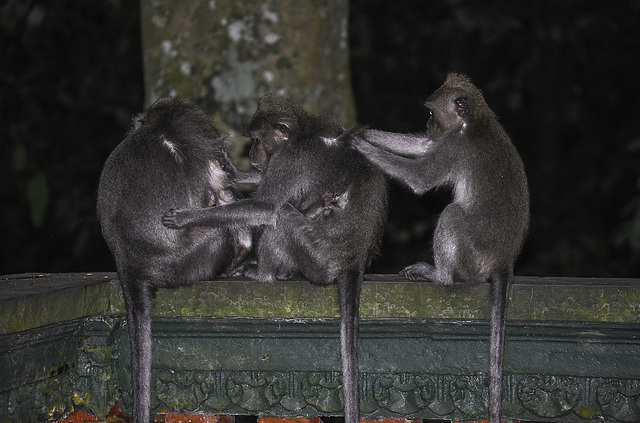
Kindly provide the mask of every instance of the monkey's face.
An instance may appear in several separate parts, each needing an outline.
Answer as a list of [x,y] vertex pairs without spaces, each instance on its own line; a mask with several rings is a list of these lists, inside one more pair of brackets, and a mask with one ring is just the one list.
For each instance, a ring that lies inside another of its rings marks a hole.
[[252,141],[251,148],[249,154],[252,164],[258,170],[263,171],[267,166],[269,160],[272,155],[285,144],[290,140],[292,124],[284,119],[281,119],[272,124],[265,124],[259,129],[250,130],[249,135]]
[[432,140],[452,131],[459,132],[466,127],[466,119],[470,113],[470,106],[467,97],[454,92],[439,93],[439,89],[424,103],[429,111],[430,117],[427,123],[427,133]]
[[303,108],[289,100],[274,94],[266,94],[260,98],[257,109],[248,124],[247,131],[252,140],[252,144],[250,152],[250,158],[254,167],[261,171],[265,169],[271,156],[286,143],[294,141],[302,131],[299,126],[308,114]]

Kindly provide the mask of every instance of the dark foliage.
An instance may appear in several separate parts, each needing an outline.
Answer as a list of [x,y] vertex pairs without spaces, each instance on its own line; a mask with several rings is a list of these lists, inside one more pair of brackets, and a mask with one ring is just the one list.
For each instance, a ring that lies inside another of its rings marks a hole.
[[138,4],[134,1],[86,1],[78,0],[40,1],[9,0],[0,7],[0,93],[2,182],[0,273],[38,272],[93,271],[115,268],[99,232],[95,210],[98,177],[106,157],[127,131],[132,113],[140,111],[142,104],[142,75]]
[[[516,274],[589,276],[638,276],[640,269],[640,95],[640,66],[637,58],[640,47],[640,1],[601,2],[597,1],[533,2],[471,1],[451,0],[442,2],[365,0],[352,1],[352,71],[360,122],[380,129],[409,132],[422,130],[428,118],[420,103],[442,83],[447,72],[456,71],[470,75],[504,125],[522,155],[530,181],[532,205],[532,226],[524,253],[516,269]],[[448,198],[446,192],[417,199],[399,187],[393,192],[390,224],[383,254],[387,260],[378,263],[385,271],[394,270],[425,255],[435,218]]]
[[[352,72],[360,123],[384,130],[421,131],[428,118],[420,103],[441,84],[449,70],[469,74],[499,117],[522,155],[530,181],[532,205],[532,230],[516,270],[516,274],[590,276],[638,276],[640,272],[640,75],[640,1],[494,1],[352,0],[351,38]],[[0,5],[0,154],[2,177],[0,211],[1,221],[0,274],[39,271],[85,271],[114,270],[113,262],[101,238],[95,216],[95,193],[99,172],[108,154],[127,132],[130,116],[142,109],[142,75],[138,1],[115,0],[7,1]],[[392,208],[382,257],[375,262],[375,271],[393,272],[430,254],[430,239],[438,214],[449,199],[447,192],[433,193],[417,198],[395,185],[390,200]]]

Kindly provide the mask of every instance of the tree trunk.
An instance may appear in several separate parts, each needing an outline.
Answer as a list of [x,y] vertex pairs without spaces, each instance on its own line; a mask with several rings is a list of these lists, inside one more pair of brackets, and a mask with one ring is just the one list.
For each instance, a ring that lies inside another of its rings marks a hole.
[[240,131],[256,109],[258,96],[268,92],[275,92],[296,102],[314,113],[328,113],[335,116],[347,127],[356,121],[349,69],[348,28],[349,1],[345,0],[308,1],[284,0],[253,1],[194,0],[184,1],[158,0],[141,0],[142,39],[146,106],[162,96],[173,96],[189,99],[214,115],[216,124],[221,132]]

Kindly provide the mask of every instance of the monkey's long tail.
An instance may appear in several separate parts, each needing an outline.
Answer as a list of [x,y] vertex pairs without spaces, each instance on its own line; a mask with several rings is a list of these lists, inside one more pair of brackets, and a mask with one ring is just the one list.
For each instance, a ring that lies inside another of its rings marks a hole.
[[507,300],[509,291],[509,287],[514,276],[510,272],[492,276],[490,281],[492,302],[490,329],[489,368],[490,373],[489,382],[489,411],[490,423],[501,423],[502,400],[503,360],[505,343],[507,304]]
[[361,288],[364,275],[356,271],[348,271],[337,278],[340,300],[341,319],[340,334],[344,400],[345,404],[345,423],[359,423],[359,405],[360,404],[358,378],[359,369],[358,362],[359,305]]
[[123,277],[121,281],[127,310],[127,323],[129,330],[129,334],[131,350],[131,373],[133,401],[132,423],[149,423],[151,406],[151,376],[152,354],[151,317],[152,298],[153,294],[150,285],[151,281],[130,281]]

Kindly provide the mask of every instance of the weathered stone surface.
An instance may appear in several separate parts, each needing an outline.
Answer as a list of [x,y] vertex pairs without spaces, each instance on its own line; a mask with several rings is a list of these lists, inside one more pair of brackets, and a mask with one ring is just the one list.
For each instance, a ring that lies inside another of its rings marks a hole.
[[0,276],[0,334],[10,333],[93,315],[107,313],[124,313],[124,307],[120,286],[114,273],[85,273],[63,274],[45,274],[35,273],[29,274]]
[[[295,416],[339,415],[342,409],[336,289],[297,281],[264,284],[241,279],[222,279],[180,288],[159,290],[154,309],[153,409],[197,410],[207,414]],[[640,378],[640,325],[638,313],[638,279],[580,279],[520,277],[512,289],[505,357],[504,416],[530,421],[576,422],[601,418],[615,422],[633,422],[639,420]],[[81,405],[103,416],[117,400],[130,408],[129,344],[120,288],[115,274],[15,275],[0,278],[0,314],[0,421],[41,421],[60,416]],[[488,288],[487,284],[444,287],[406,281],[396,276],[370,275],[364,285],[360,336],[361,406],[364,418],[405,417],[466,420],[486,416],[488,333]]]
[[[271,283],[259,283],[243,279],[218,279],[178,288],[159,290],[154,305],[153,315],[169,317],[329,318],[338,316],[337,291],[334,286],[317,286],[305,281],[282,281]],[[10,275],[0,277],[0,334],[14,332],[44,325],[97,314],[125,314],[120,286],[114,273],[81,274],[56,274]],[[551,321],[640,323],[640,279],[585,279],[518,277],[512,289],[508,317],[510,321]],[[487,284],[444,287],[418,282],[411,282],[398,276],[380,275],[368,275],[362,290],[361,318],[407,318],[487,320],[489,309]]]

